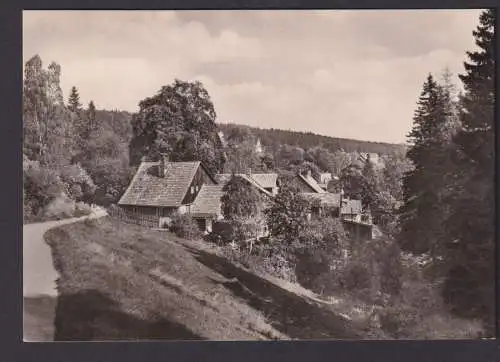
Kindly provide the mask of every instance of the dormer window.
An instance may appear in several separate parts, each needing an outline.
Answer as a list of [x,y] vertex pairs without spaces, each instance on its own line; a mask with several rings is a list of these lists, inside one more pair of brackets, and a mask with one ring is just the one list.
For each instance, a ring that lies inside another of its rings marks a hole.
[[195,190],[194,186],[191,186],[191,194],[194,194]]

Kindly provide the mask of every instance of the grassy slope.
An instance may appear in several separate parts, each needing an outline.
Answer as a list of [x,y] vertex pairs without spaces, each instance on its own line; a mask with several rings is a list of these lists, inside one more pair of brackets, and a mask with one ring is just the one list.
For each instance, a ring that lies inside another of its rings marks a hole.
[[335,314],[328,305],[309,298],[305,293],[296,293],[281,287],[270,280],[238,267],[210,251],[204,243],[184,240],[167,233],[124,224],[106,218],[88,223],[77,223],[50,230],[45,236],[53,251],[55,266],[61,276],[58,281],[59,297],[56,313],[55,340],[151,339],[199,339],[222,340],[363,338],[348,320]]

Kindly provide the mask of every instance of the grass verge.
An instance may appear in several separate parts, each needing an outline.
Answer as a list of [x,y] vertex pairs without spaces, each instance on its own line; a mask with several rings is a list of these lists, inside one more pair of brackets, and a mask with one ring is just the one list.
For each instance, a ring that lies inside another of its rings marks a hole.
[[180,239],[167,232],[147,229],[137,226],[124,224],[108,218],[67,225],[51,230],[44,235],[52,249],[55,268],[61,274],[57,284],[59,295],[56,311],[55,340],[201,339],[220,340],[321,339],[363,339],[362,331],[358,330],[345,318],[338,315],[327,305],[238,266],[213,252],[204,242]]

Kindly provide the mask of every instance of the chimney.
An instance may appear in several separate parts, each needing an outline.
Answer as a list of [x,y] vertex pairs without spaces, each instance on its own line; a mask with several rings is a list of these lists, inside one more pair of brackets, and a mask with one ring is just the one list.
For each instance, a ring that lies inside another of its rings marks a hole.
[[307,171],[307,176],[310,177],[311,177],[311,171],[309,168]]
[[247,175],[251,175],[252,174],[252,170],[249,166],[249,168],[247,168]]
[[167,155],[165,154],[161,154],[160,157],[158,167],[158,177],[165,177],[166,166],[167,160]]

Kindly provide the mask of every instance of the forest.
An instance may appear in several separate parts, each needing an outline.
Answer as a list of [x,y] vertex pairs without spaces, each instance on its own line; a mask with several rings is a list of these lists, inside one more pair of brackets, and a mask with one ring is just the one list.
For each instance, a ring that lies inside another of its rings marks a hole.
[[265,129],[229,123],[218,123],[219,129],[225,133],[230,133],[236,128],[245,128],[259,139],[266,148],[273,149],[285,144],[302,148],[306,150],[316,146],[320,146],[331,152],[342,150],[346,152],[376,153],[379,154],[389,154],[393,152],[403,151],[405,147],[404,144],[395,144],[338,138],[315,134],[310,132],[301,132],[289,130],[273,129],[275,128]]
[[[302,221],[309,206],[294,189],[283,187],[269,209],[258,207],[262,200],[234,180],[227,185],[223,208],[226,218],[235,225],[241,240],[261,222],[266,222],[271,232],[270,240],[252,246],[226,247],[229,256],[284,278],[295,278],[303,285],[321,294],[342,291],[378,306],[376,329],[394,338],[462,337],[463,330],[477,330],[477,336],[491,336],[494,332],[495,299],[494,290],[494,129],[495,83],[494,36],[495,12],[488,9],[481,14],[479,26],[473,33],[478,50],[466,52],[465,72],[459,75],[464,91],[458,92],[448,72],[438,75],[429,74],[423,83],[406,146],[342,139],[300,132],[272,129],[268,130],[220,122],[209,94],[202,83],[176,80],[138,103],[140,109],[134,114],[117,110],[97,110],[93,101],[82,106],[77,86],[73,86],[65,103],[60,84],[62,67],[53,61],[45,69],[38,54],[26,61],[23,95],[23,188],[24,223],[87,214],[92,203],[108,207],[116,203],[128,185],[139,163],[145,159],[155,160],[166,153],[171,161],[201,160],[211,172],[276,172],[284,179],[294,173],[309,170],[316,175],[326,171],[338,177],[327,186],[332,193],[343,189],[349,197],[361,199],[366,210],[370,210],[382,237],[364,245],[354,245],[346,238],[340,222],[325,218],[306,225]],[[374,164],[361,160],[360,153],[378,153],[379,161]],[[190,220],[180,220],[180,231]],[[263,150],[255,148],[259,139]],[[224,141],[218,134],[222,130]]]

